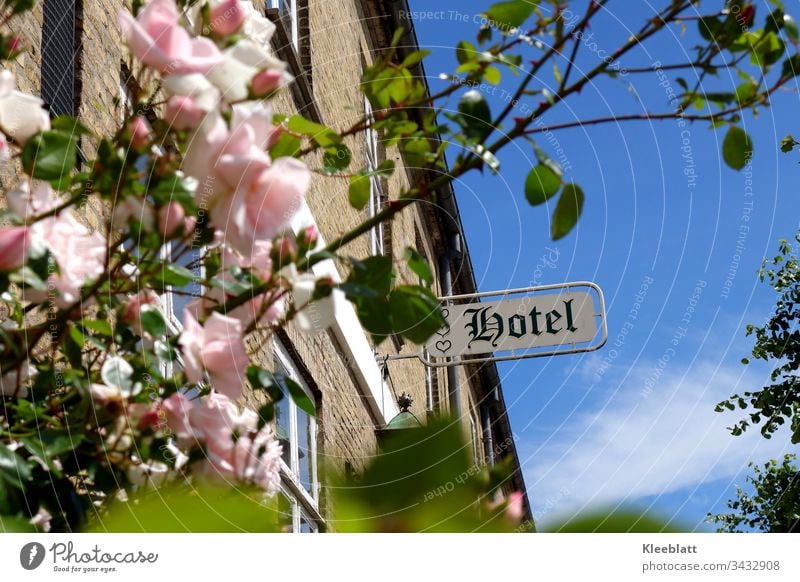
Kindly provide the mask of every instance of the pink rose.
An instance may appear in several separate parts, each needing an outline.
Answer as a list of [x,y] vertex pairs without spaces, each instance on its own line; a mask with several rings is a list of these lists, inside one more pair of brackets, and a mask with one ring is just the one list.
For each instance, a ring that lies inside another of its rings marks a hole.
[[124,10],[120,12],[119,21],[122,32],[134,56],[144,64],[162,73],[206,73],[222,60],[222,56],[214,43],[209,39],[201,37],[194,38],[179,24],[180,17],[174,0],[151,0],[139,13],[138,17],[134,19],[132,15]]
[[190,309],[184,309],[184,330],[178,340],[184,356],[186,376],[192,383],[200,383],[203,378],[203,371],[207,372],[212,387],[233,399],[237,398],[241,395],[245,371],[249,361],[242,339],[243,326],[239,320],[213,312],[202,328],[193,316]]
[[168,428],[172,431],[172,435],[180,446],[185,447],[191,446],[195,440],[189,417],[190,412],[194,405],[181,393],[176,392],[162,402],[162,408],[166,415],[166,423]]
[[[240,320],[245,328],[258,316],[261,325],[270,325],[276,323],[285,313],[285,299],[280,296],[281,290],[274,290],[269,293],[255,296],[250,300],[239,306],[227,312],[227,316]],[[222,247],[220,278],[233,282],[227,271],[232,268],[249,269],[263,281],[269,281],[272,276],[272,261],[270,257],[271,242],[267,241],[258,241],[250,258],[245,258],[226,246]],[[224,305],[227,299],[234,298],[234,294],[226,295],[219,287],[212,287],[202,296],[189,304],[189,308],[195,313],[199,311],[210,313],[213,308],[219,305]]]
[[159,304],[157,296],[151,291],[142,291],[130,299],[126,305],[122,313],[122,320],[132,326],[135,332],[141,335],[145,335],[142,328],[141,315],[143,309],[157,309]]
[[505,517],[513,523],[520,523],[524,516],[524,496],[522,492],[518,491],[514,491],[509,495],[505,511]]
[[25,263],[27,251],[30,243],[30,238],[27,227],[21,226],[17,227],[4,227],[0,228],[0,272],[6,272],[13,271],[21,267]]
[[49,210],[56,204],[58,200],[50,185],[45,182],[36,182],[32,192],[29,181],[26,180],[20,183],[18,187],[6,193],[6,199],[9,209],[13,211],[16,215],[22,218],[29,218],[39,213]]
[[140,149],[146,147],[148,144],[152,129],[148,121],[142,115],[136,115],[130,122],[128,128],[130,134],[131,146],[135,149]]
[[7,161],[10,157],[10,149],[8,144],[8,140],[7,136],[0,131],[0,163]]
[[48,112],[43,108],[44,103],[40,98],[18,91],[15,78],[10,71],[2,70],[0,74],[0,129],[4,134],[13,138],[18,144],[23,145],[34,135],[42,131],[50,129],[50,120]]
[[242,4],[239,0],[224,0],[211,10],[211,27],[215,34],[222,36],[228,36],[238,31],[243,25],[247,17],[247,14]]
[[158,211],[159,228],[159,232],[162,237],[167,238],[181,233],[186,226],[186,216],[183,208],[178,202],[170,202]]
[[[63,308],[71,305],[80,299],[80,288],[103,274],[107,249],[106,239],[98,231],[91,232],[69,212],[63,212],[57,216],[42,220],[31,226],[33,237],[44,242],[59,266],[59,273],[51,275],[49,287],[55,288],[59,293],[55,301],[56,305]],[[40,302],[46,299],[46,291],[30,290],[25,289],[25,299]]]
[[[245,256],[250,256],[256,242],[260,240],[270,240],[286,228],[295,214],[302,205],[303,199],[310,185],[310,172],[305,164],[297,159],[285,157],[277,160],[270,166],[253,162],[248,166],[239,167],[240,181],[234,193],[223,198],[211,212],[212,223],[218,228],[225,230],[227,242]],[[223,155],[220,159],[220,165],[225,165],[225,171],[230,172],[240,165],[241,160],[226,159]]]
[[257,485],[270,494],[278,490],[280,482],[280,463],[282,448],[276,438],[271,426],[267,425],[257,432],[255,430],[242,433],[230,447],[214,447],[210,445],[207,454],[207,459],[198,464],[197,474],[208,479],[226,482],[237,481]]
[[152,427],[159,428],[166,428],[165,420],[159,403],[153,402],[149,403],[129,403],[127,412],[130,425],[135,426],[140,430],[144,430]]
[[165,120],[173,127],[178,130],[184,130],[197,128],[201,124],[207,113],[193,97],[180,95],[174,95],[167,101],[165,112]]

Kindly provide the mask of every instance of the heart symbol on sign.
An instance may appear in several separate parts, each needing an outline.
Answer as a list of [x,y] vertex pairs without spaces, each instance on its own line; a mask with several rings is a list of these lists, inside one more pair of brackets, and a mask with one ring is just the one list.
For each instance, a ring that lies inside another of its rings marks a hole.
[[442,352],[446,352],[451,349],[453,343],[449,340],[444,340],[442,341],[437,341],[435,344],[435,348],[440,351]]

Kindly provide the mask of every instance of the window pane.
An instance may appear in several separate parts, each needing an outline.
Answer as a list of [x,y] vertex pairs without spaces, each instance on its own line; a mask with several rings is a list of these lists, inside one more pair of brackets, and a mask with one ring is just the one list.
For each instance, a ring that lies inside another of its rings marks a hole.
[[279,401],[275,407],[275,415],[276,435],[282,447],[282,457],[287,466],[291,467],[291,450],[292,446],[291,439],[290,410],[290,404],[288,398],[285,397]]
[[300,533],[317,533],[317,528],[316,524],[312,521],[306,518],[305,514],[301,514],[300,529]]
[[314,478],[313,471],[313,462],[315,450],[315,445],[313,437],[313,419],[304,412],[298,408],[297,413],[298,424],[297,428],[298,432],[298,456],[299,458],[298,477],[301,484],[313,497],[314,492],[313,489]]
[[278,495],[278,504],[279,518],[281,529],[285,532],[293,532],[293,514],[295,505],[294,501],[281,492]]
[[181,287],[171,288],[172,294],[172,308],[175,319],[183,323],[185,307],[197,297],[201,294],[202,290],[198,282],[202,276],[202,248],[191,247],[177,253],[177,258],[174,262],[190,270],[194,275],[196,279]]

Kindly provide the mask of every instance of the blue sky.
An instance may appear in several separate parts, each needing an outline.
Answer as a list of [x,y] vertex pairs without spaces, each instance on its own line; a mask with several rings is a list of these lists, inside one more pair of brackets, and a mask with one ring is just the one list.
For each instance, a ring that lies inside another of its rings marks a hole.
[[[733,393],[759,387],[768,382],[769,367],[739,363],[752,346],[744,325],[766,320],[775,301],[770,288],[757,282],[756,272],[763,257],[775,255],[778,239],[793,237],[800,217],[796,186],[800,177],[800,156],[780,154],[777,142],[788,133],[798,133],[798,95],[795,87],[775,95],[772,106],[755,119],[746,113],[743,123],[755,145],[750,172],[736,172],[724,166],[719,153],[725,130],[711,131],[706,122],[680,128],[674,120],[579,127],[554,134],[570,167],[565,176],[581,185],[587,195],[583,216],[574,232],[554,244],[549,237],[551,208],[528,206],[523,191],[525,177],[535,159],[530,145],[520,141],[500,153],[501,176],[470,174],[455,185],[478,285],[482,291],[581,280],[595,281],[605,292],[610,342],[598,352],[501,363],[499,368],[529,492],[538,522],[546,525],[590,507],[624,504],[650,509],[690,530],[711,531],[704,515],[719,511],[745,477],[747,461],[763,462],[790,450],[785,433],[766,441],[755,431],[735,439],[725,429],[739,418],[736,413],[716,414],[713,405]],[[544,119],[549,124],[616,114],[669,111],[668,90],[655,76],[630,74],[623,78],[598,80]],[[420,45],[434,51],[425,64],[432,91],[443,86],[437,75],[455,70],[454,48],[460,38],[475,40],[475,17],[489,2],[439,0],[431,2],[414,1],[411,9],[434,13],[414,15]],[[592,30],[598,49],[613,50],[664,2],[611,2]],[[676,25],[621,63],[628,67],[689,61],[696,28],[691,22],[684,33]],[[503,106],[503,94],[519,80],[505,71],[502,84],[487,98],[495,112]],[[598,55],[582,47],[575,70],[596,66]],[[740,80],[721,75],[716,86],[730,91]],[[555,158],[555,143],[541,135],[537,143]],[[549,68],[534,84],[546,88],[554,82]],[[723,2],[705,0],[700,9],[711,12]],[[758,21],[762,22],[767,10],[759,1]],[[669,86],[678,91],[674,74],[668,74]],[[642,304],[634,320],[629,314],[637,303]],[[525,62],[534,57],[529,46]]]

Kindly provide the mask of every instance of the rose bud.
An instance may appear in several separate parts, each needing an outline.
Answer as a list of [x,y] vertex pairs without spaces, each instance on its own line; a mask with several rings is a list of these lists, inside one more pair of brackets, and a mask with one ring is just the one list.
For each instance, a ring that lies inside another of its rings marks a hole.
[[211,10],[211,28],[216,35],[223,36],[228,36],[238,31],[244,23],[247,15],[239,0],[224,0]]
[[8,227],[0,228],[0,272],[4,272],[13,271],[19,268],[24,264],[30,240],[27,227]]
[[149,123],[143,116],[137,115],[131,121],[128,128],[130,133],[130,138],[131,146],[136,149],[140,149],[147,146],[152,130]]
[[180,234],[186,228],[186,216],[183,207],[178,203],[173,201],[159,209],[158,216],[159,228],[159,232],[162,237],[168,238],[176,234]]

